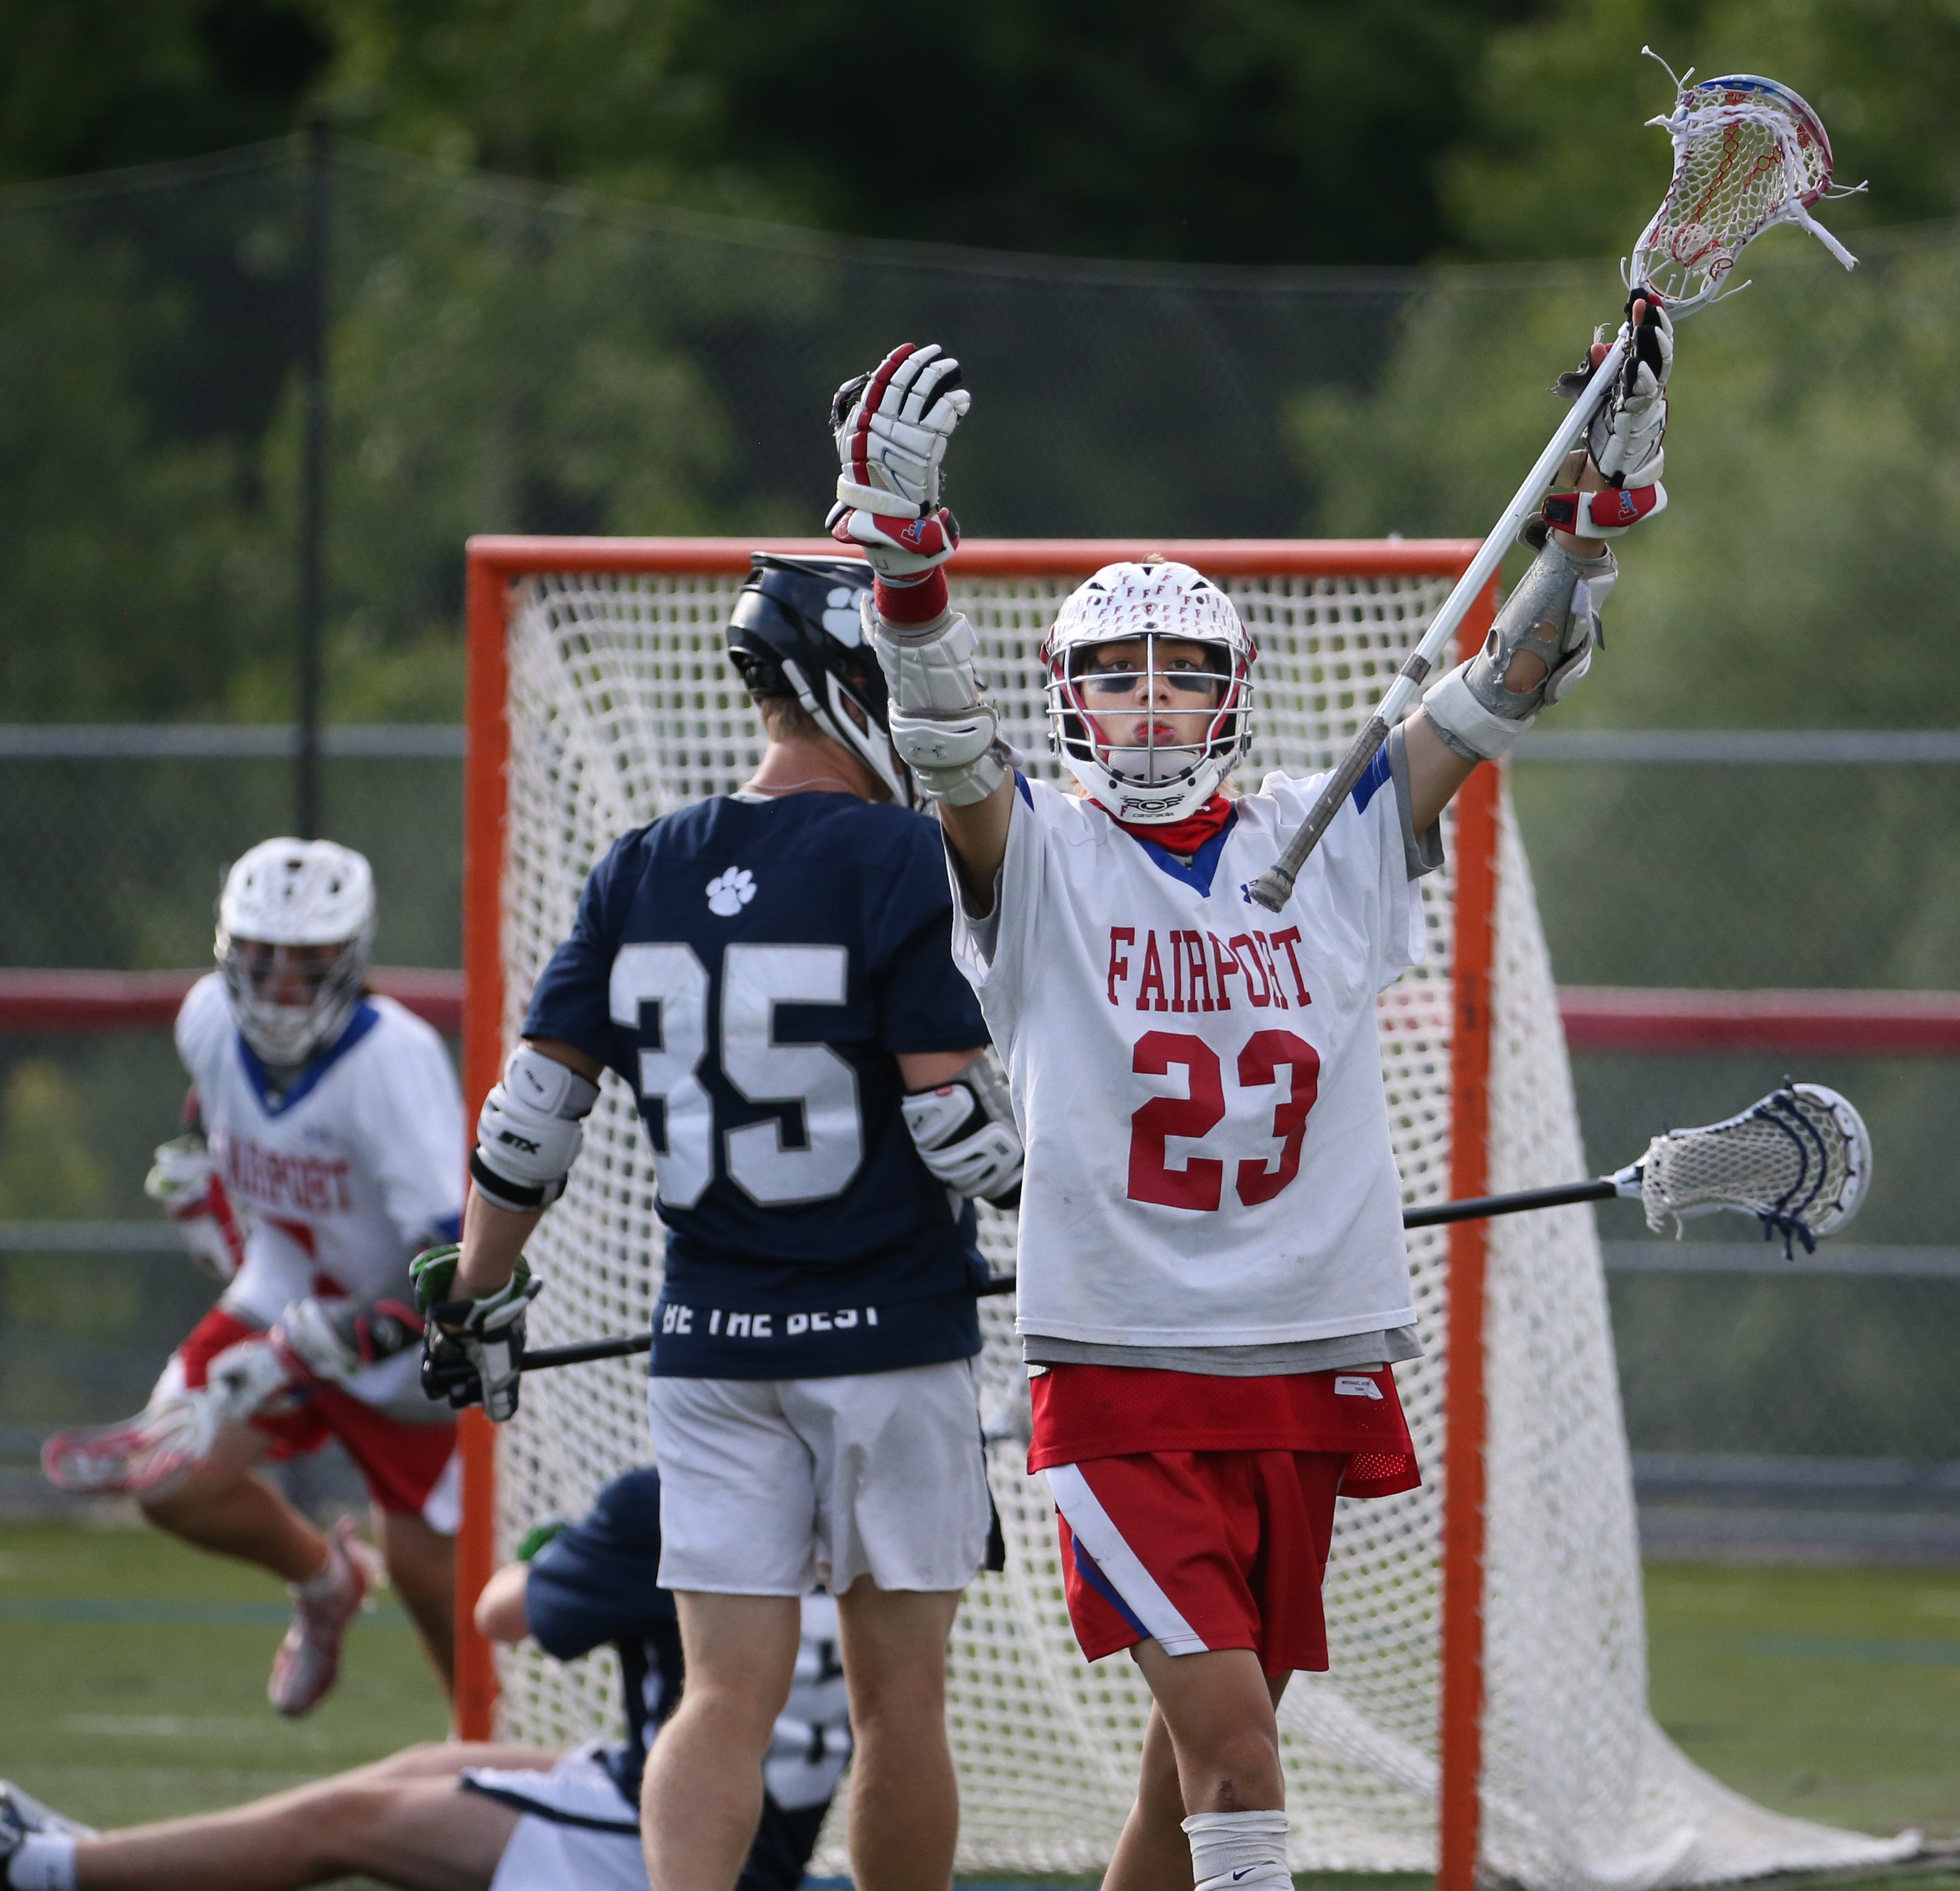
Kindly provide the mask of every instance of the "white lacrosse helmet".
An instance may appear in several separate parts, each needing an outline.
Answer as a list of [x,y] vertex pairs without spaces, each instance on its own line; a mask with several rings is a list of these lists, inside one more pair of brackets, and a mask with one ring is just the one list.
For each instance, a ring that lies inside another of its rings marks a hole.
[[372,873],[363,855],[329,841],[278,838],[260,842],[233,863],[220,896],[215,954],[237,1028],[250,1047],[268,1065],[294,1066],[336,1038],[361,1000],[377,917]]
[[[1258,654],[1250,635],[1223,591],[1189,565],[1166,560],[1112,563],[1096,572],[1065,600],[1042,650],[1052,740],[1064,764],[1090,796],[1121,820],[1149,825],[1177,822],[1208,801],[1246,751],[1250,740],[1251,666]],[[1159,641],[1198,643],[1205,651],[1207,670],[1221,685],[1202,740],[1195,745],[1157,745],[1150,729],[1144,747],[1115,747],[1106,740],[1081,686],[1098,646],[1139,640],[1144,645],[1142,674],[1152,679],[1147,694],[1156,697],[1155,677],[1182,673],[1159,665]]]

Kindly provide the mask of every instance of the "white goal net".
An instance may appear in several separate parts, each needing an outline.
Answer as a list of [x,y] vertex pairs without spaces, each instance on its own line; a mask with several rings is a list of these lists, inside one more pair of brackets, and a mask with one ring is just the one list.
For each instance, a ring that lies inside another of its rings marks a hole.
[[[1531,1886],[1658,1886],[1884,1860],[1899,1847],[1766,1813],[1687,1762],[1648,1714],[1640,1558],[1601,1262],[1589,1211],[1575,1208],[1491,1224],[1482,1867]],[[537,570],[513,592],[508,617],[508,823],[501,909],[505,1041],[514,1036],[533,980],[568,926],[588,868],[621,832],[743,781],[760,755],[760,728],[724,656],[721,632],[740,577],[705,571],[632,575],[581,571],[570,546],[562,568]],[[1282,1706],[1294,1870],[1432,1870],[1437,1862],[1439,1551],[1444,1486],[1445,1232],[1429,1230],[1410,1241],[1426,1358],[1397,1372],[1426,1479],[1420,1489],[1381,1501],[1341,1501],[1326,1591],[1332,1672],[1297,1679]],[[1147,1698],[1126,1658],[1084,1663],[1068,1625],[1051,1505],[1014,1444],[995,1445],[988,1468],[1009,1549],[1006,1572],[979,1577],[960,1616],[951,1655],[951,1712],[963,1795],[962,1871],[1089,1872],[1102,1866],[1131,1799]],[[1227,585],[1261,647],[1259,704],[1249,785],[1271,768],[1307,773],[1335,760],[1449,588],[1448,578],[1371,575],[1362,556],[1344,575],[1239,576]],[[529,1248],[548,1288],[530,1315],[534,1346],[645,1329],[657,1294],[662,1246],[651,1156],[628,1091],[609,1076],[568,1189]],[[1503,820],[1496,937],[1489,1164],[1493,1190],[1571,1180],[1585,1173],[1571,1084],[1527,867],[1507,808]],[[578,1516],[610,1476],[648,1459],[641,1360],[568,1367],[527,1379],[521,1413],[499,1438],[497,1552],[545,1516]],[[1449,1170],[1452,887],[1448,872],[1424,882],[1431,957],[1380,1001],[1385,1069],[1399,1169],[1410,1203],[1443,1199]],[[978,577],[963,556],[953,591],[982,633],[991,688],[1029,772],[1052,775],[1036,652],[1071,577]],[[502,1657],[504,1732],[529,1740],[565,1743],[615,1728],[617,1678],[609,1656],[561,1668],[527,1647]],[[1018,1379],[1010,1301],[984,1301],[987,1396],[1006,1399]],[[984,1239],[997,1271],[1013,1265],[1013,1219],[988,1213]],[[844,1870],[840,1823],[833,1817],[818,1864]]]

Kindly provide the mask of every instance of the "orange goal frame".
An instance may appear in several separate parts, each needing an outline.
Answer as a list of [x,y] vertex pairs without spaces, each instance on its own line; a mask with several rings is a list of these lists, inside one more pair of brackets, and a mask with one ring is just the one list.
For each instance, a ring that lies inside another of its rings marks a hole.
[[[463,1089],[470,1122],[498,1076],[504,1052],[501,896],[507,807],[507,638],[513,589],[529,576],[551,571],[743,575],[758,549],[803,556],[835,556],[830,539],[755,542],[735,538],[598,538],[480,536],[466,547],[466,756],[464,820]],[[1449,1231],[1445,1489],[1441,1583],[1440,1891],[1472,1891],[1478,1842],[1483,1667],[1485,1224],[1456,1223]],[[956,577],[1085,577],[1106,562],[1153,554],[1187,562],[1212,576],[1459,577],[1480,548],[1475,540],[967,540],[957,556]],[[1458,1199],[1488,1192],[1488,1085],[1500,776],[1496,768],[1479,769],[1457,797],[1450,1191]],[[489,1646],[474,1628],[473,1609],[495,1558],[495,1432],[479,1410],[462,1421],[463,1515],[457,1560],[456,1732],[466,1740],[492,1737],[498,1687]],[[1466,655],[1481,643],[1496,605],[1496,581],[1465,616],[1459,646]]]

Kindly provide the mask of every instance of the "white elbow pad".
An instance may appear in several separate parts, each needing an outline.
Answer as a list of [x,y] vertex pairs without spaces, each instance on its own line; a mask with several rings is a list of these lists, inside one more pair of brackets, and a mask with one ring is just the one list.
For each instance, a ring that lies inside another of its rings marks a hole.
[[1012,752],[998,736],[998,713],[982,694],[976,666],[980,642],[968,619],[951,611],[932,624],[918,626],[891,625],[877,615],[873,596],[867,591],[860,606],[867,639],[875,648],[886,680],[889,704],[889,729],[892,744],[927,799],[959,807],[987,799],[1009,775],[1014,763]]
[[985,1199],[1002,1208],[1017,1205],[1023,1160],[1023,1148],[1013,1115],[1008,1090],[989,1052],[982,1055],[942,1086],[905,1096],[900,1106],[908,1129],[925,1167],[937,1179],[964,1197]]
[[479,1119],[476,1142],[469,1163],[476,1191],[495,1206],[514,1212],[530,1212],[548,1206],[563,1193],[568,1173],[582,1144],[581,1120],[592,1109],[599,1094],[597,1085],[565,1065],[527,1046],[520,1046],[508,1060],[502,1078],[487,1095]]

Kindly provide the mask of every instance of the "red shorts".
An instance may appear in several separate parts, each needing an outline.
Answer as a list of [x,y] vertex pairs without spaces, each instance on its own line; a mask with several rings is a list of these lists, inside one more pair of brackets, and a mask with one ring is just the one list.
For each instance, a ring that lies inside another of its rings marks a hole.
[[1079,1645],[1092,1662],[1150,1638],[1172,1655],[1233,1648],[1252,1649],[1267,1676],[1328,1667],[1322,1591],[1341,1480],[1350,1460],[1348,1453],[1266,1450],[1155,1452],[1051,1467],[1045,1474],[1057,1505],[1068,1606]]
[[[385,1512],[417,1517],[443,1534],[453,1535],[458,1526],[460,1466],[456,1459],[457,1425],[447,1418],[426,1423],[404,1421],[355,1397],[341,1386],[302,1371],[297,1384],[255,1413],[249,1423],[272,1441],[268,1456],[275,1461],[311,1453],[336,1437],[359,1469],[374,1502]],[[210,1361],[220,1351],[259,1332],[218,1307],[212,1307],[175,1351],[188,1388],[204,1385]]]

